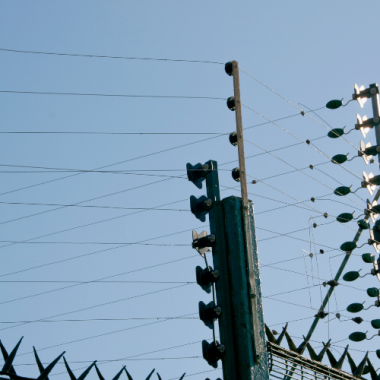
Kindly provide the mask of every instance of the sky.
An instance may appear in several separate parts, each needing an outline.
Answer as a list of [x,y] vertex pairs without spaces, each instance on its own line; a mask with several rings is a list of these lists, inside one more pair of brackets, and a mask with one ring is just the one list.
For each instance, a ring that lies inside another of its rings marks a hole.
[[[198,318],[198,301],[211,302],[211,298],[195,282],[195,267],[204,261],[191,247],[191,230],[210,230],[189,211],[189,198],[206,194],[186,179],[186,163],[203,163],[211,159],[218,162],[222,198],[239,194],[239,184],[232,179],[231,170],[237,166],[237,149],[228,142],[228,134],[235,130],[235,115],[226,106],[226,99],[233,94],[232,78],[223,71],[226,61],[239,61],[247,173],[249,194],[254,206],[262,286],[265,323],[278,332],[289,321],[288,331],[297,345],[307,333],[327,289],[321,284],[334,276],[345,255],[339,248],[343,242],[352,240],[358,228],[355,221],[345,224],[336,223],[336,216],[346,211],[361,215],[370,195],[365,188],[344,198],[333,195],[334,188],[343,185],[359,188],[363,171],[378,173],[378,162],[369,167],[356,155],[360,140],[376,145],[374,130],[365,139],[355,130],[344,139],[328,139],[327,132],[332,128],[354,129],[357,114],[373,117],[370,101],[361,109],[356,101],[334,111],[323,107],[331,99],[351,100],[354,83],[366,86],[379,81],[377,38],[374,27],[379,6],[376,2],[280,1],[139,1],[4,1],[0,1],[0,165],[0,290],[0,339],[9,352],[24,335],[15,363],[17,372],[25,376],[39,376],[31,349],[35,346],[43,363],[49,363],[62,352],[77,376],[96,359],[104,378],[112,378],[125,365],[134,379],[144,379],[154,367],[163,379],[179,379],[184,372],[194,380],[221,377],[221,369],[214,370],[202,359],[201,340],[213,338],[211,331]],[[371,307],[375,301],[366,295],[367,287],[379,287],[377,279],[370,275],[350,283],[341,280],[328,305],[329,316],[320,322],[311,342],[316,351],[331,337],[333,354],[338,356],[349,342],[351,354],[358,364],[368,349],[376,369],[380,366],[374,351],[379,348],[379,337],[355,344],[347,339],[353,331],[368,331],[368,338],[377,333],[368,322],[378,316],[375,306],[354,316],[345,310],[350,303],[359,302]],[[361,253],[375,253],[373,247],[366,245],[353,251],[344,272],[362,269],[361,274],[369,273],[371,266],[362,262]],[[332,155],[349,153],[354,160],[339,166],[330,162]],[[49,379],[68,379],[62,359]],[[359,326],[349,319],[360,315],[365,321]],[[367,242],[369,231],[364,231],[358,246]],[[69,55],[39,54],[35,52],[64,53]],[[302,116],[300,111],[319,110]],[[97,379],[95,370],[87,378]],[[52,132],[48,133],[9,133],[5,132]],[[134,97],[104,95],[139,95]]]

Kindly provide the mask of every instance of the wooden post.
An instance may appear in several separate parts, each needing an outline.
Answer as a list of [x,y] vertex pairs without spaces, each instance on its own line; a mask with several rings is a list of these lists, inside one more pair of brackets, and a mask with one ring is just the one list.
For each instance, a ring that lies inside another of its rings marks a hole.
[[[253,359],[254,365],[250,364],[251,372],[250,377],[244,377],[244,379],[252,379],[259,378],[263,380],[269,378],[264,329],[264,321],[258,264],[258,259],[255,230],[254,225],[254,216],[253,207],[248,198],[244,148],[243,128],[240,90],[239,69],[238,61],[232,61],[232,70],[234,90],[236,125],[239,165],[241,192],[241,211],[242,221],[244,266],[246,271],[245,282],[233,290],[237,296],[239,292],[244,293],[248,307],[249,325],[246,332],[250,334]],[[237,260],[243,260],[243,259],[238,257],[241,252],[235,251]],[[248,365],[250,363],[238,363],[239,367]],[[234,251],[230,251],[231,259],[234,260]],[[229,223],[234,222],[234,219],[230,219]],[[234,344],[240,344],[238,341]]]

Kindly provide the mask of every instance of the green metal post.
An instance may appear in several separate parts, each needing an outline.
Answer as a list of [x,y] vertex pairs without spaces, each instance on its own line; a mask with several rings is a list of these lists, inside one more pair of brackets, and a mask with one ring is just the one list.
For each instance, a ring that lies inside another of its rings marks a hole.
[[[267,353],[265,341],[264,322],[256,240],[252,203],[249,201],[249,227],[250,233],[248,238],[252,240],[247,245],[245,230],[241,199],[233,196],[222,200],[222,204],[224,220],[224,232],[231,297],[232,317],[233,343],[236,365],[236,376],[232,379],[253,380],[269,380]],[[252,247],[251,251],[247,252],[247,247]],[[226,345],[226,351],[230,348]]]

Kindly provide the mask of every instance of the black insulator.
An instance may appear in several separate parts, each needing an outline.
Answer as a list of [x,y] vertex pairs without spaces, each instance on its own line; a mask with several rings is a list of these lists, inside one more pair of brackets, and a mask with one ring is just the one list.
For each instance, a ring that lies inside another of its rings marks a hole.
[[307,138],[306,142],[309,146],[311,142],[309,139],[308,140]]
[[194,166],[189,163],[187,163],[186,168],[187,168],[187,172],[188,180],[192,182],[200,189],[202,188],[202,182],[206,179],[206,175],[210,172],[211,169],[207,163],[203,165],[199,163],[195,165]]
[[356,323],[359,324],[363,322],[363,319],[360,317],[356,317],[354,318],[351,319]]
[[310,169],[313,169],[315,167],[312,165],[313,164],[309,165]]
[[235,168],[231,171],[233,172],[231,173],[234,180],[238,182],[240,182],[240,170],[239,168]]
[[194,197],[196,196],[191,196],[190,199],[190,206],[191,212],[195,215],[197,219],[202,220],[200,221],[205,222],[206,218],[206,215],[212,207],[212,200],[206,197],[207,196],[202,196],[199,198]]
[[312,202],[315,202],[315,198],[313,196],[311,199]]
[[318,318],[323,319],[330,313],[323,312],[325,311],[320,310],[315,316],[316,317],[320,317]]
[[231,98],[230,96],[227,100],[227,106],[231,111],[235,111],[235,100],[233,96]]
[[324,254],[324,250],[322,249],[320,249],[320,254]]
[[316,228],[317,226],[317,224],[315,223],[313,223],[313,228]]
[[225,351],[225,346],[217,341],[209,343],[205,340],[203,340],[202,343],[202,351],[204,359],[208,362],[209,365],[215,368],[217,368],[217,361],[222,358],[223,355]]
[[324,213],[323,216],[326,218],[328,218],[328,213]]
[[233,66],[232,61],[230,61],[226,63],[225,66],[225,72],[230,76],[232,76],[233,70]]
[[339,285],[339,283],[335,280],[331,280],[326,283],[332,287],[335,287]]
[[196,280],[197,284],[201,286],[202,289],[208,293],[211,293],[211,290],[212,284],[216,282],[219,276],[219,274],[218,270],[214,270],[210,267],[203,269],[199,266],[197,266],[196,269]]
[[230,143],[234,146],[237,146],[238,145],[237,134],[236,132],[232,132],[231,134],[230,132],[229,139]]
[[205,325],[211,329],[213,328],[213,321],[218,318],[219,318],[222,312],[222,310],[220,306],[215,305],[213,301],[212,301],[208,304],[207,305],[201,301],[199,303],[199,315],[200,319],[204,322]]

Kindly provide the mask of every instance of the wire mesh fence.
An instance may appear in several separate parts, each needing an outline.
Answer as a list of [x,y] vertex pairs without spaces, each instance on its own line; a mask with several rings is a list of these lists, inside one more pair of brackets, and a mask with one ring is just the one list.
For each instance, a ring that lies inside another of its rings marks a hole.
[[273,343],[267,342],[270,377],[271,379],[291,380],[289,379],[302,380],[353,380],[355,377],[347,373],[315,361],[296,353],[283,348]]

